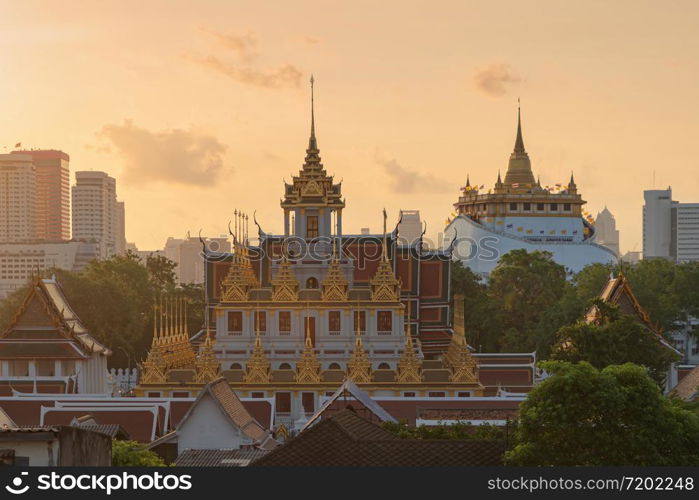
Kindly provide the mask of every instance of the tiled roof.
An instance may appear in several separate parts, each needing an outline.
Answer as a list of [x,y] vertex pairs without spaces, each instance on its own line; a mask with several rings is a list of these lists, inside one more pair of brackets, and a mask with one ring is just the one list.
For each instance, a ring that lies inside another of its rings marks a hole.
[[227,380],[222,377],[211,382],[204,387],[197,399],[178,425],[179,428],[187,419],[199,401],[204,395],[209,394],[218,404],[220,408],[233,424],[239,428],[243,433],[256,442],[262,442],[266,440],[270,434],[248,411],[235,393],[231,388]]
[[502,458],[505,448],[502,441],[441,440],[427,440],[399,439],[381,428],[363,419],[350,410],[344,410],[322,421],[256,461],[250,466],[357,466],[386,467],[471,466],[502,465]]
[[699,392],[699,366],[695,366],[690,372],[686,374],[673,390],[672,393],[685,400],[691,400],[696,397]]
[[269,452],[265,450],[254,449],[250,450],[185,450],[179,455],[175,461],[175,466],[196,467],[237,467],[246,466],[251,462],[262,457]]

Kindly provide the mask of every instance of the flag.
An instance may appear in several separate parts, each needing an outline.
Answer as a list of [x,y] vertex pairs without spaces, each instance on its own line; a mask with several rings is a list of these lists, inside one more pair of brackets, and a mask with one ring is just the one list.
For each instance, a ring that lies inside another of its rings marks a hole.
[[16,143],[14,147],[16,148],[20,148],[21,146],[21,142],[17,142],[19,143]]

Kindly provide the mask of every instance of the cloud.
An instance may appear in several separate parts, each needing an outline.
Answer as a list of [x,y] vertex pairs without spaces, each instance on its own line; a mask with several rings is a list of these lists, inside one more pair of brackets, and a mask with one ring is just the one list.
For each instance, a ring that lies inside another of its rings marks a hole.
[[303,73],[293,65],[285,64],[273,70],[260,70],[248,65],[231,62],[226,62],[215,56],[210,56],[203,58],[192,58],[192,60],[203,66],[216,71],[238,82],[261,87],[270,88],[298,87]]
[[224,34],[202,28],[203,31],[213,37],[217,42],[217,46],[223,53],[205,56],[191,55],[185,57],[201,66],[217,72],[243,84],[275,89],[289,87],[299,87],[303,73],[294,65],[287,63],[274,68],[261,68],[258,62],[259,54],[257,50],[258,40],[254,35],[249,33],[245,35]]
[[521,78],[513,71],[511,67],[505,64],[495,63],[478,71],[474,77],[474,82],[478,90],[490,96],[497,97],[505,95],[511,86],[515,85],[521,82]]
[[125,161],[124,181],[128,183],[145,184],[151,182],[175,183],[193,186],[209,186],[214,184],[224,170],[224,156],[226,148],[215,136],[199,134],[191,130],[176,129],[160,132],[153,132],[137,126],[127,119],[122,125],[110,124],[104,126],[98,135],[111,142],[114,148]]
[[247,61],[251,61],[258,57],[258,53],[256,49],[258,43],[257,39],[253,34],[249,33],[245,35],[240,35],[224,34],[202,28],[201,28],[203,32],[207,33],[216,39],[222,48],[233,51],[241,58]]
[[449,183],[442,179],[437,178],[432,175],[409,169],[403,166],[395,159],[385,159],[377,151],[375,154],[375,162],[381,166],[390,179],[390,187],[394,192],[404,194],[409,194],[421,192],[435,192],[448,191],[454,188]]

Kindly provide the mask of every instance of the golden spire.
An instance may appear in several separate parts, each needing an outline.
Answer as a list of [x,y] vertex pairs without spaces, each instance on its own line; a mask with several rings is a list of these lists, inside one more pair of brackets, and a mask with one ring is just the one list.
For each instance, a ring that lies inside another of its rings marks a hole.
[[450,369],[452,373],[450,379],[452,382],[463,383],[468,383],[480,385],[478,377],[478,365],[471,353],[465,337],[464,312],[464,296],[460,294],[454,296],[454,332],[452,336],[450,344],[444,356],[444,362]]
[[196,382],[204,384],[218,378],[220,372],[220,364],[213,349],[213,343],[208,331],[196,362]]
[[419,383],[422,381],[421,368],[421,362],[416,354],[411,332],[410,323],[411,314],[410,313],[410,300],[408,304],[405,329],[405,346],[401,358],[398,363],[397,378],[397,382],[406,384],[415,383]]
[[246,373],[244,377],[244,383],[263,384],[270,382],[270,363],[265,353],[260,334],[259,329],[257,324],[255,324],[255,345],[250,357],[246,365]]
[[283,249],[282,254],[282,258],[275,278],[271,280],[273,292],[272,300],[288,302],[298,300],[298,295],[299,283],[294,274],[294,272],[288,259],[285,251]]
[[306,327],[304,349],[298,362],[297,363],[297,370],[296,383],[321,383],[320,368],[320,364],[317,359],[310,335],[310,329],[307,322]]
[[348,371],[348,378],[358,384],[367,383],[371,383],[371,363],[365,349],[364,350],[360,329],[359,321],[357,321],[357,331],[355,337],[355,345],[354,350],[347,365]]
[[383,214],[384,218],[383,246],[381,259],[374,277],[370,280],[371,294],[372,301],[391,302],[397,302],[400,298],[400,294],[401,282],[395,276],[388,259],[387,248],[386,223],[386,212],[384,208]]
[[327,273],[324,279],[321,283],[322,295],[322,300],[327,301],[346,301],[348,297],[349,284],[342,270],[339,260],[333,258],[329,264]]
[[[142,377],[140,381],[144,384],[160,384],[166,381],[165,373],[166,369],[166,364],[163,357],[162,346],[162,324],[163,320],[162,311],[162,307],[158,308],[158,299],[153,304],[154,335],[152,343],[146,359],[141,366]],[[160,311],[160,330],[158,326],[157,312]],[[162,305],[162,296],[159,300]]]

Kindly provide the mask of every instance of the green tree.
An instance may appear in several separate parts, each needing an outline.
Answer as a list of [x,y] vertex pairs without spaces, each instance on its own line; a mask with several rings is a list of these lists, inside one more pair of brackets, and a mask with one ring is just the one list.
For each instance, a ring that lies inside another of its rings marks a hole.
[[382,427],[402,439],[437,439],[460,440],[502,440],[506,438],[506,431],[501,427],[493,425],[472,425],[468,423],[458,422],[450,425],[422,426],[411,427],[404,422],[395,423],[391,422],[384,422]]
[[480,352],[493,352],[498,350],[498,334],[500,330],[499,317],[495,312],[495,304],[489,297],[487,293],[488,288],[481,277],[472,272],[468,267],[462,265],[460,261],[451,261],[451,286],[454,295],[462,294],[464,298],[464,317],[467,339],[470,345]]
[[647,367],[655,382],[662,384],[670,365],[677,360],[676,355],[661,343],[659,338],[645,327],[634,317],[621,314],[618,308],[597,300],[594,305],[600,309],[600,317],[598,323],[590,324],[580,321],[574,325],[561,328],[557,334],[557,342],[552,352],[551,359],[572,362],[586,361],[596,368],[601,369],[607,366],[630,362]]
[[134,441],[112,440],[112,466],[124,467],[131,466],[162,467],[166,465],[162,458],[154,452],[147,449],[145,445]]
[[[677,320],[681,318],[681,310],[680,301],[674,285],[678,266],[672,261],[665,259],[645,259],[634,265],[624,269],[626,275],[637,299],[650,316],[652,320],[660,326],[663,331],[669,331],[673,329]],[[695,287],[699,284],[695,282]]]
[[516,432],[517,444],[505,457],[509,465],[544,466],[618,466],[625,465],[646,466],[699,465],[699,416],[666,399],[644,368],[630,363],[609,366],[600,371],[586,362],[575,364],[558,361],[551,361],[540,364],[551,375],[531,391],[520,407],[520,421]]
[[529,352],[536,349],[538,342],[536,328],[546,310],[559,300],[566,288],[566,269],[552,260],[552,253],[536,251],[530,253],[522,249],[516,249],[502,256],[495,269],[491,272],[487,295],[495,305],[494,312],[501,318],[501,331],[505,333],[500,339],[501,350],[517,352]]

